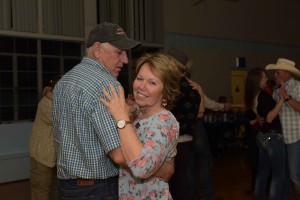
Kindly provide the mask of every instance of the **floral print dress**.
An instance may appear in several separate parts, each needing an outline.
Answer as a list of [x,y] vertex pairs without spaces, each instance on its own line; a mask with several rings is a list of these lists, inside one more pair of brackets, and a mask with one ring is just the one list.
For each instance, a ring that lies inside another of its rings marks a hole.
[[176,147],[179,130],[179,125],[175,118],[170,111],[165,110],[147,118],[135,120],[133,124],[140,140],[145,145],[139,156],[133,160],[127,163],[128,166],[131,170],[132,174],[121,167],[119,173],[119,195],[121,200],[142,200],[149,199],[171,200],[172,198],[169,189],[168,183],[164,182],[162,178],[152,176],[159,168],[165,160],[169,160],[176,155]]

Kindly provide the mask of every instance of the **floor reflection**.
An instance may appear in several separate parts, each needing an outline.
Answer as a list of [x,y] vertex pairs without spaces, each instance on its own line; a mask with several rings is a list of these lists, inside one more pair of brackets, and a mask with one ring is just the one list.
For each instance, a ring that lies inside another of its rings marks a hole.
[[[215,190],[215,196],[224,198],[222,200],[253,200],[251,194],[245,192],[250,189],[251,182],[251,178],[249,165],[246,158],[244,149],[236,149],[235,151],[225,152],[222,154],[215,157],[213,164],[213,171]],[[18,200],[30,200],[30,188],[28,180],[24,180],[10,183],[0,184],[0,195],[1,199]],[[201,188],[198,182],[198,189],[202,189]],[[197,171],[197,176],[199,173]]]

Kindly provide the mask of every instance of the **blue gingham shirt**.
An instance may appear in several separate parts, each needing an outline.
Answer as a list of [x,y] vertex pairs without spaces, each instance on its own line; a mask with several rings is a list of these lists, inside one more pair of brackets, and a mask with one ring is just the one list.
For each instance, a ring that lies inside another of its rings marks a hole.
[[120,143],[114,119],[111,116],[107,108],[99,102],[99,96],[104,97],[101,89],[106,88],[109,92],[109,83],[112,83],[116,88],[119,83],[111,74],[107,69],[91,59],[85,57],[81,62],[60,79],[60,81],[56,84],[53,95],[53,131],[57,154],[57,174],[59,179],[74,179],[78,178],[91,179],[104,179],[118,175],[118,166],[112,162],[107,154],[110,151],[120,147]]
[[[300,112],[299,112],[295,110],[290,106],[288,102],[285,102],[281,109],[280,113],[279,111],[279,116],[281,121],[284,138],[286,144],[288,144],[296,142],[300,139]],[[285,89],[287,90],[287,94],[297,101],[300,102],[300,81],[298,81],[293,78],[292,78],[285,83]],[[279,100],[279,89],[276,89],[273,94],[273,98],[277,101]]]

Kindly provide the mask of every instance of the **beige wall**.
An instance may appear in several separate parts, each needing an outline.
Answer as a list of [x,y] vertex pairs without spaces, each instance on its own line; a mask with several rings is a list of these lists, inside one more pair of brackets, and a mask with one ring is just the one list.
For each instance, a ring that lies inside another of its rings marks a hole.
[[191,2],[195,2],[197,0],[164,0],[165,4],[165,31],[202,36],[239,40],[245,41],[266,42],[294,45],[300,45],[300,36],[299,38],[300,28],[299,24],[300,16],[299,8],[300,6],[300,0],[294,0],[285,1],[277,0],[240,0],[236,1],[222,0],[204,0],[197,5],[193,6]]
[[299,24],[300,16],[298,9],[300,5],[300,1],[296,0],[291,0],[288,2],[276,0],[241,0],[237,1],[223,0],[204,0],[197,5],[193,6],[191,4],[197,0],[164,0],[165,47],[174,46],[183,49],[194,62],[192,78],[201,83],[208,96],[215,99],[224,94],[230,101],[231,97],[231,87],[230,70],[235,67],[237,56],[246,57],[246,69],[257,67],[263,67],[267,64],[276,62],[278,57],[284,57],[293,60],[300,65],[300,28]]
[[84,3],[84,10],[85,16],[84,14],[85,20],[85,38],[87,39],[88,36],[90,31],[97,23],[97,9],[96,11],[97,5],[95,0],[85,0]]

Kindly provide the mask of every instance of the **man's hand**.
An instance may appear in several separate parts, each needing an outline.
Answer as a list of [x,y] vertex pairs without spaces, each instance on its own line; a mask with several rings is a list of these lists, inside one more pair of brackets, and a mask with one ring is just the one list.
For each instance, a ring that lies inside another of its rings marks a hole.
[[280,89],[279,92],[280,90],[279,96],[280,98],[279,99],[282,97],[284,99],[288,98],[288,94],[284,86],[281,85]]
[[199,83],[196,82],[191,80],[192,79],[188,79],[189,84],[191,87],[199,92],[199,95],[201,93],[202,89]]
[[231,110],[231,104],[229,103],[224,103],[224,110],[225,112]]
[[173,158],[169,161],[165,161],[162,165],[154,175],[154,176],[162,178],[165,182],[169,182],[169,181],[174,173],[175,169],[174,158]]

